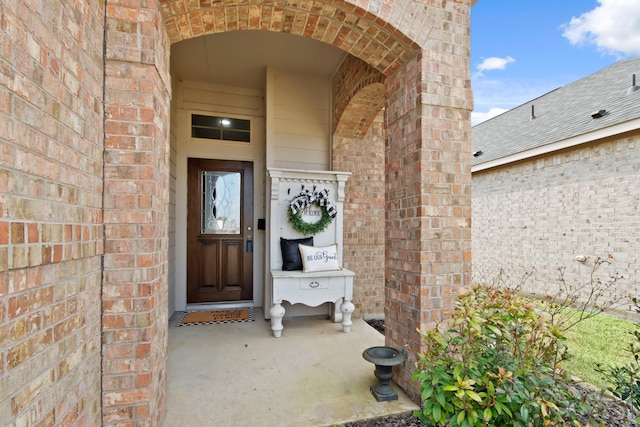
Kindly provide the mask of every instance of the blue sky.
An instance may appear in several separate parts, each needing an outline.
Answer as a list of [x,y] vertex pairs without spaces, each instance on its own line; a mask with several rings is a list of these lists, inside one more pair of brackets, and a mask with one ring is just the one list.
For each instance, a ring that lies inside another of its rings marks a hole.
[[587,76],[620,60],[640,56],[640,0],[478,0],[471,10],[471,69],[474,100],[473,125],[526,102],[557,88]]

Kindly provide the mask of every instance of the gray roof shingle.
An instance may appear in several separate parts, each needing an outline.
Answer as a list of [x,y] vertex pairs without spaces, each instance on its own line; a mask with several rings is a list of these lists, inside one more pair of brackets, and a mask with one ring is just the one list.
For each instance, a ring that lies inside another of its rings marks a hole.
[[[640,57],[618,62],[604,69],[565,86],[561,87],[473,127],[472,132],[472,152],[482,151],[483,155],[472,159],[472,165],[477,165],[535,148],[592,132],[640,117],[640,89],[631,92],[632,76],[636,74],[636,86],[640,86]],[[606,114],[600,118],[592,118],[592,114],[600,110],[606,110]],[[531,119],[531,106],[534,106],[535,119]]]

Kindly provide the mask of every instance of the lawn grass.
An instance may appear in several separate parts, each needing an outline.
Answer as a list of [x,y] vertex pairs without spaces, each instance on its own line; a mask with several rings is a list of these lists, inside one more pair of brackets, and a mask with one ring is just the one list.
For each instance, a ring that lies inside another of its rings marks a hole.
[[606,388],[610,383],[610,379],[594,370],[596,363],[600,363],[605,367],[614,365],[619,366],[628,364],[633,360],[631,354],[626,350],[635,338],[629,333],[640,325],[631,321],[624,320],[604,314],[600,314],[576,324],[566,332],[567,339],[566,344],[571,357],[564,366],[569,372],[585,381],[597,386]]

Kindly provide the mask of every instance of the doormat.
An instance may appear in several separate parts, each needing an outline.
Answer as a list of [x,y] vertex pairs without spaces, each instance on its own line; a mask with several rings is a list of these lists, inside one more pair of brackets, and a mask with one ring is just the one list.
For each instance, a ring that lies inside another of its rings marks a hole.
[[176,326],[202,325],[211,324],[219,324],[234,323],[254,321],[254,317],[253,308],[239,308],[237,309],[230,309],[206,311],[195,311],[185,313],[182,318],[177,322]]

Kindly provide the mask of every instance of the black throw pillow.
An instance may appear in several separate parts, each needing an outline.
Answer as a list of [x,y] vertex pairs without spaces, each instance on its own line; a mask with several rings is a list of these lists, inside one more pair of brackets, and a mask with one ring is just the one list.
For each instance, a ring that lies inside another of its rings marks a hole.
[[301,257],[297,244],[301,244],[309,246],[313,246],[313,237],[306,237],[308,238],[294,239],[288,239],[280,238],[280,242],[282,254],[283,264],[282,270],[289,271],[302,270],[303,268]]

